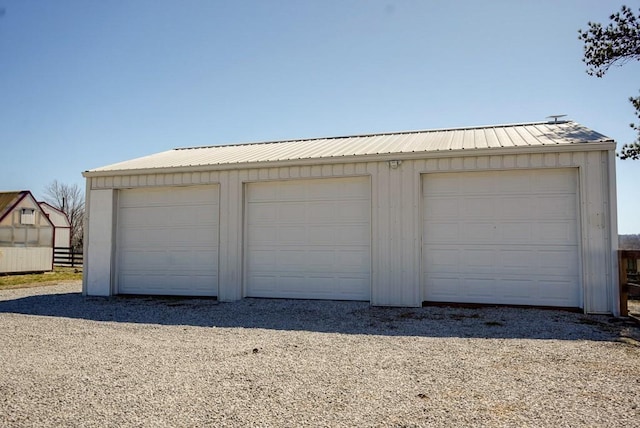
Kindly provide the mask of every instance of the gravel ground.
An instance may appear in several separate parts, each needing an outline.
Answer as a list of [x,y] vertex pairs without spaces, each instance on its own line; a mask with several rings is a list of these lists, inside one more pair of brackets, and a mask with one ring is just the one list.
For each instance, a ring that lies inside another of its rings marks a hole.
[[640,426],[640,332],[636,324],[624,320],[557,311],[508,308],[374,308],[365,303],[252,299],[223,304],[211,300],[155,298],[82,298],[79,283],[0,291],[0,426],[80,426],[85,427],[178,426],[346,426]]

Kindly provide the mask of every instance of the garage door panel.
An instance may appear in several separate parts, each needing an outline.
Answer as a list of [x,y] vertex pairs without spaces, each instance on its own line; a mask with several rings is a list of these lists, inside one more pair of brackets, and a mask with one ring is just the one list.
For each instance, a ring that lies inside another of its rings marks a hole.
[[247,213],[247,217],[250,224],[255,224],[269,222],[273,220],[278,218],[278,206],[274,204],[262,204],[256,202],[253,207],[252,211]]
[[192,228],[177,228],[173,229],[159,228],[146,228],[142,229],[128,229],[122,231],[122,237],[120,244],[125,248],[133,248],[137,250],[144,248],[153,248],[157,246],[164,246],[167,242],[171,242],[173,246],[196,247],[209,247],[212,241],[217,241],[217,233],[210,231],[195,230]]
[[338,244],[337,239],[339,239],[339,234],[337,230],[337,227],[329,224],[322,225],[311,225],[306,228],[305,242],[313,242],[313,246],[323,245],[332,246],[332,247]]
[[495,295],[497,286],[495,279],[492,277],[483,277],[471,276],[462,279],[462,288],[467,291],[468,294],[472,299],[479,300],[489,299]]
[[468,249],[463,254],[464,260],[467,262],[462,266],[466,269],[475,272],[481,272],[491,273],[495,270],[496,260],[496,252],[490,250]]
[[[524,279],[520,276],[514,277],[507,277],[497,280],[493,277],[481,277],[475,276],[462,278],[451,276],[435,276],[429,280],[427,285],[431,288],[435,301],[452,302],[460,302],[460,295],[464,294],[466,303],[501,303],[531,305],[532,299],[536,305],[549,306],[572,306],[566,303],[574,301],[580,297],[573,291],[572,282],[548,278]],[[502,296],[503,301],[496,301],[496,295]]]
[[370,229],[368,225],[358,224],[351,224],[342,226],[338,225],[319,225],[307,226],[305,239],[309,242],[313,242],[316,245],[325,245],[333,247],[344,246],[350,246],[355,242],[365,242],[369,237],[370,233]]
[[574,194],[577,187],[577,176],[574,169],[557,169],[551,174],[546,173],[549,170],[535,170],[532,176],[532,181],[535,185],[538,192],[548,194],[552,194],[556,193],[561,194]]
[[304,261],[300,261],[301,265],[303,263],[307,264],[312,271],[319,271],[324,272],[328,271],[333,270],[337,255],[336,252],[331,249],[325,250],[314,250],[312,249],[307,251],[304,255]]
[[533,242],[535,235],[532,225],[527,222],[505,220],[500,226],[497,238],[502,242],[508,244],[515,244],[523,242]]
[[306,226],[301,224],[292,226],[291,225],[281,226],[277,228],[276,233],[276,238],[282,245],[286,246],[299,245],[303,245],[307,242],[308,238],[308,232]]
[[[368,241],[371,233],[370,226],[367,224],[349,224],[351,225],[340,226],[336,227],[336,231],[335,244],[343,246],[351,246],[353,243],[364,242]],[[368,253],[368,244],[365,249]]]
[[540,223],[536,225],[534,232],[538,238],[535,240],[539,243],[557,244],[576,243],[577,241],[578,231],[574,227],[576,222],[568,221],[552,221],[544,223]]
[[219,212],[217,186],[135,189],[119,191],[118,210],[118,235],[116,240],[118,292],[124,294],[203,295],[212,296],[217,295]]
[[496,206],[492,202],[488,202],[485,197],[466,197],[462,202],[462,215],[466,217],[471,216],[475,219],[491,219],[495,218]]
[[506,187],[502,188],[501,183],[496,183],[490,176],[486,175],[477,176],[475,180],[468,182],[466,182],[461,179],[457,179],[455,180],[457,192],[464,191],[470,194],[479,194],[488,193],[500,191],[506,191],[509,189],[505,186]]
[[304,273],[306,270],[305,262],[309,256],[305,251],[295,250],[280,250],[276,252],[276,256],[274,266],[278,266],[284,268],[288,272],[293,273],[300,272]]
[[158,207],[168,207],[175,206],[180,207],[187,206],[195,206],[211,203],[210,190],[206,188],[197,189],[193,187],[175,187],[171,188],[152,188],[142,191],[139,189],[123,190],[119,199],[119,206],[122,208],[134,207],[132,208],[146,209]]
[[306,213],[308,209],[303,203],[295,202],[297,203],[288,203],[278,204],[277,213],[277,219],[278,219],[284,222],[295,223],[304,223],[306,220]]
[[253,248],[252,257],[248,258],[247,265],[249,271],[253,272],[257,271],[274,273],[283,272],[304,272],[319,275],[329,271],[332,276],[337,272],[341,274],[360,273],[369,268],[370,261],[369,250],[364,248],[320,249],[310,249],[304,246],[294,246],[287,249],[282,249],[265,248],[261,249]]
[[193,273],[205,273],[211,275],[216,273],[215,266],[210,263],[211,259],[217,259],[218,255],[217,251],[196,251],[186,248],[182,250],[178,249],[166,250],[148,250],[150,249],[138,250],[135,249],[122,252],[122,259],[127,258],[127,263],[122,265],[118,271],[125,274],[143,273],[148,274],[152,274],[160,272],[167,274],[183,271]]
[[460,186],[460,181],[457,175],[448,177],[441,174],[431,174],[428,180],[423,180],[423,194],[437,198],[438,196],[442,196],[448,198],[458,193]]
[[548,196],[538,196],[535,200],[535,207],[537,207],[536,214],[541,214],[540,210],[544,208],[543,214],[548,218],[554,218],[565,219],[575,213],[576,201],[576,196],[563,194],[564,195]]
[[426,248],[428,252],[425,259],[428,268],[430,272],[448,272],[453,271],[457,272],[462,265],[460,262],[460,250],[456,248],[445,248],[434,247],[430,248]]
[[534,199],[529,197],[515,196],[509,198],[503,197],[496,200],[494,215],[500,214],[501,218],[505,219],[520,220],[531,217],[536,210],[536,203]]
[[[164,269],[168,262],[168,257],[165,251],[153,251],[151,250],[143,251],[134,250],[122,251],[121,254],[121,258],[126,259],[130,262],[127,264],[138,267],[134,269],[121,266],[119,268],[119,273],[127,274],[130,269],[133,273],[138,272],[155,272],[159,270],[164,270]],[[140,267],[145,266],[144,270]]]
[[332,275],[306,275],[283,274],[279,275],[267,276],[260,275],[252,276],[252,280],[261,285],[254,290],[252,296],[257,297],[305,298],[324,299],[361,300],[362,295],[368,293],[369,286],[369,282],[368,278],[360,278],[356,277],[352,278],[345,277],[338,280]]
[[564,250],[541,250],[538,252],[539,268],[540,270],[550,274],[573,277],[579,275],[579,265],[571,248],[567,248]]
[[210,276],[200,276],[191,274],[187,275],[164,275],[150,274],[144,275],[130,274],[124,274],[120,280],[131,285],[127,289],[127,294],[162,295],[167,295],[167,289],[171,289],[170,295],[183,296],[187,296],[200,295],[207,296],[211,287]]
[[334,208],[338,216],[343,219],[344,222],[361,222],[363,218],[367,218],[369,215],[371,207],[369,200],[359,200],[351,199],[353,200],[343,201],[336,204]]
[[462,226],[461,235],[470,242],[488,242],[495,241],[499,233],[499,232],[493,222],[490,223],[477,221],[470,221]]
[[439,197],[435,195],[431,195],[432,202],[428,206],[424,206],[424,213],[426,217],[432,220],[446,220],[453,216],[457,218],[460,215],[459,208],[460,201],[456,198],[452,198],[451,196]]
[[370,262],[370,258],[368,249],[338,249],[335,254],[336,260],[335,264],[338,270],[345,273],[353,273],[364,272],[369,269]]
[[370,272],[370,194],[368,177],[353,178],[302,180],[254,183],[248,184],[246,192],[247,204],[246,208],[247,216],[246,291],[248,296],[262,297],[311,298],[369,300]]
[[276,188],[274,188],[275,192],[274,197],[270,198],[270,200],[278,200],[283,202],[290,201],[297,201],[304,200],[308,199],[308,190],[303,187],[299,186],[293,181],[283,182]]
[[538,280],[538,289],[539,293],[538,295],[540,300],[544,305],[551,306],[566,306],[566,302],[573,301],[579,299],[579,293],[573,290],[571,282],[559,280],[548,279],[546,280]]
[[498,281],[494,281],[495,287],[496,285],[495,294],[504,295],[505,297],[518,303],[526,301],[531,298],[532,292],[537,294],[537,291],[535,290],[536,284],[535,280],[524,279],[520,276],[512,277],[505,279],[501,279]]
[[248,226],[247,233],[253,237],[253,245],[265,245],[277,238],[278,232],[278,228],[274,227],[259,225],[252,226]]
[[460,227],[459,223],[448,220],[446,221],[439,221],[435,220],[427,225],[423,225],[423,231],[425,240],[428,237],[430,243],[441,243],[446,244],[446,243],[458,240],[460,235]]
[[500,303],[567,306],[580,306],[578,247],[579,233],[577,215],[577,175],[574,169],[558,170],[531,170],[424,174],[423,179],[423,278],[425,300],[482,303]]
[[460,278],[456,275],[450,275],[438,273],[432,273],[426,280],[426,286],[429,290],[432,300],[436,301],[455,302],[459,300],[461,285]]
[[487,244],[508,243],[515,244],[525,242],[529,245],[564,245],[569,244],[574,245],[577,241],[578,231],[574,229],[575,222],[567,221],[552,221],[536,224],[505,221],[501,223],[491,222],[470,222],[462,224],[449,221],[445,222],[433,221],[424,229],[424,237],[431,244],[440,244],[444,245],[463,239],[470,244]]
[[267,272],[272,269],[277,266],[276,261],[277,252],[274,251],[268,248],[260,249],[252,248],[252,257],[247,258],[247,270],[250,272],[260,271],[261,272]]
[[497,272],[525,274],[541,274],[540,271],[557,275],[568,275],[573,276],[578,274],[578,265],[575,256],[575,249],[571,246],[533,249],[521,246],[506,245],[498,248],[484,247],[477,245],[471,245],[467,248],[453,248],[425,247],[425,267],[431,272],[454,272],[459,273],[476,272],[481,269],[486,271]]

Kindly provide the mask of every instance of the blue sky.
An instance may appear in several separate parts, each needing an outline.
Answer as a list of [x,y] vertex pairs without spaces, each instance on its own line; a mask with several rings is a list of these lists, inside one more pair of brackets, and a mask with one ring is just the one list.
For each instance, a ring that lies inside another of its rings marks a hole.
[[[628,124],[634,120],[633,109],[627,99],[640,91],[640,63],[632,63],[611,70],[602,80],[586,75],[577,31],[591,21],[604,22],[625,3],[637,11],[640,1],[575,0],[571,1],[379,1],[375,0],[183,1],[146,0],[126,1],[47,1],[0,0],[4,13],[0,20],[0,190],[31,189],[38,198],[51,180],[84,186],[81,171],[178,147],[435,128],[541,121],[551,114],[563,114],[622,143],[635,139]],[[640,161],[617,161],[619,233],[640,233]]]

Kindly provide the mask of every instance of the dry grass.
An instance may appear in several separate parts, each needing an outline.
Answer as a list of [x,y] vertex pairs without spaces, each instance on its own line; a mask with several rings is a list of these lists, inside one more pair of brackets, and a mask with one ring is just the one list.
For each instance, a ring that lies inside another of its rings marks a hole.
[[55,267],[53,271],[42,273],[20,274],[16,274],[0,276],[0,289],[28,288],[29,287],[58,284],[62,282],[82,280],[82,273],[81,269],[75,268]]

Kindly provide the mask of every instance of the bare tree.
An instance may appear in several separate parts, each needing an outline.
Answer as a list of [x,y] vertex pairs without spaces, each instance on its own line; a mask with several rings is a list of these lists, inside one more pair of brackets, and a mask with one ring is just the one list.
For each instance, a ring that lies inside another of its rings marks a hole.
[[45,187],[45,201],[66,214],[71,224],[71,246],[75,249],[81,249],[83,244],[83,223],[85,208],[84,193],[77,184],[71,185],[60,183],[56,180]]

